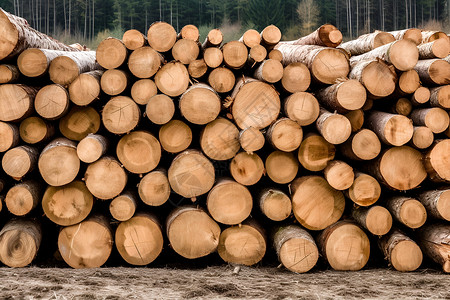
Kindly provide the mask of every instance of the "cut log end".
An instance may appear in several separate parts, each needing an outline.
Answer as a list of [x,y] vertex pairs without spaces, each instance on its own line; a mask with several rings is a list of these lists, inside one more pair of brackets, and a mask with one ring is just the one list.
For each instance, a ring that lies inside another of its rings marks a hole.
[[158,94],[150,98],[146,106],[146,115],[148,119],[152,122],[156,124],[161,125],[168,123],[172,118],[175,112],[175,106],[172,99],[166,95],[162,94]]
[[131,29],[126,31],[123,35],[122,40],[123,44],[130,50],[135,50],[142,47],[146,44],[147,41],[145,36],[139,31],[135,29]]
[[172,48],[175,43],[177,38],[177,34],[174,28],[169,24],[165,22],[154,22],[149,28],[147,33],[147,37],[149,45],[155,50],[159,52],[167,52]]
[[330,161],[327,166],[324,170],[324,176],[327,181],[331,186],[337,190],[345,190],[351,187],[354,181],[354,175],[353,168],[345,162],[336,160],[334,161]]
[[265,162],[265,166],[267,174],[270,178],[273,181],[280,184],[285,184],[291,182],[296,177],[299,167],[298,162],[295,157],[292,153],[279,151],[273,151],[267,158]]
[[325,48],[316,55],[310,69],[313,77],[320,82],[326,84],[334,84],[338,78],[342,78],[346,77],[350,70],[348,60],[344,53],[336,49],[329,48]]
[[62,86],[58,84],[51,84],[53,85],[48,85],[39,90],[36,96],[34,105],[37,113],[44,118],[49,120],[53,120],[57,119],[61,117],[68,111],[69,107],[69,94],[67,90]]
[[423,255],[418,245],[414,242],[410,240],[405,240],[398,242],[391,253],[390,261],[392,265],[396,270],[404,272],[413,271],[417,269],[421,264]]
[[217,93],[209,86],[205,84],[194,84],[180,97],[179,106],[181,114],[190,122],[194,124],[203,125],[214,121],[218,116],[222,108],[221,100]]
[[324,169],[327,165],[329,161],[334,159],[336,151],[335,146],[325,140],[322,136],[314,135],[309,136],[305,137],[300,146],[298,153],[298,159],[303,167],[308,170],[313,171],[320,171]]
[[141,180],[138,187],[138,192],[141,200],[146,204],[152,206],[159,206],[165,203],[169,198],[171,191],[166,171],[160,170],[155,170],[145,175]]
[[117,39],[113,38],[107,38],[101,42],[97,48],[96,53],[96,59],[99,64],[106,69],[113,69],[118,68],[124,64],[128,56],[128,52],[126,47],[123,42]]
[[371,176],[366,174],[360,174],[357,174],[352,185],[347,192],[347,196],[355,203],[361,206],[369,206],[377,202],[380,197],[381,193],[381,187],[377,180]]
[[292,205],[291,200],[288,195],[281,191],[276,189],[269,189],[263,191],[259,198],[259,202],[261,211],[263,212],[265,216],[271,220],[276,221],[282,221],[286,219],[291,215],[292,211]]
[[366,218],[366,224],[367,228],[371,233],[375,235],[380,236],[387,234],[390,230],[392,226],[393,221],[391,215],[387,209],[381,206],[374,206],[369,209]]
[[265,143],[265,139],[263,133],[259,130],[253,127],[250,127],[240,131],[239,136],[239,141],[241,146],[246,152],[251,153],[252,153],[259,150],[263,147]]
[[284,68],[283,75],[281,82],[282,85],[285,90],[291,93],[302,92],[306,91],[310,85],[311,79],[310,73],[308,68],[304,64],[300,63],[292,63]]
[[137,49],[133,51],[130,55],[128,59],[128,67],[131,73],[135,76],[139,78],[149,78],[153,76],[159,69],[163,61],[163,57],[156,51],[153,48],[146,46]]
[[187,149],[191,143],[193,135],[190,127],[185,123],[181,121],[177,120],[172,120],[161,127],[159,131],[159,140],[163,149],[170,153],[178,153],[183,151]]
[[305,92],[297,92],[286,98],[284,105],[284,111],[289,118],[297,122],[300,126],[304,126],[309,125],[316,121],[319,115],[320,109],[319,104],[316,98],[312,94]]
[[138,106],[131,98],[124,96],[117,96],[108,101],[104,107],[102,113],[102,120],[105,127],[109,132],[116,134],[123,134],[129,132],[135,128],[138,124],[140,119],[140,110]]
[[151,98],[157,94],[157,89],[156,85],[153,80],[149,79],[140,79],[133,84],[131,90],[131,96],[132,98],[137,104],[142,105],[147,105],[147,104]]
[[111,157],[106,156],[89,165],[86,170],[84,177],[86,185],[90,192],[96,197],[102,200],[112,199],[120,194],[125,187],[127,180],[127,175],[123,168],[117,160]]
[[256,154],[249,154],[246,152],[240,152],[233,158],[230,164],[230,171],[232,176],[237,182],[246,186],[254,185],[260,180],[263,175],[264,171],[264,164],[260,157]]

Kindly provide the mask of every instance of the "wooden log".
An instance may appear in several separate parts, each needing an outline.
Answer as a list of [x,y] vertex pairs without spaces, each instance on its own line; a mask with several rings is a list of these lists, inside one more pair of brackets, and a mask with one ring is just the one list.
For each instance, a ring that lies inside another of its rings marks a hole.
[[105,154],[108,148],[108,140],[104,136],[96,134],[89,134],[78,143],[77,148],[77,155],[82,162],[87,163],[92,163],[96,161]]
[[243,150],[250,154],[261,149],[264,146],[265,142],[265,138],[262,132],[259,130],[255,128],[251,127],[244,129],[239,132],[239,142]]
[[67,138],[72,140],[79,141],[91,133],[95,133],[99,130],[101,123],[100,115],[98,113],[94,108],[90,107],[85,107],[73,106],[65,116],[60,119],[59,124],[59,130],[63,136]]
[[41,77],[48,73],[49,68],[51,61],[57,57],[66,53],[66,51],[52,50],[46,49],[30,48],[25,50],[17,57],[17,66],[22,74],[28,77]]
[[336,111],[339,113],[346,113],[350,111],[359,109],[363,106],[366,101],[366,90],[360,82],[356,80],[345,80],[347,81],[340,82],[322,89],[318,90],[315,95],[321,104],[326,108],[331,111]]
[[202,58],[203,59],[198,59],[191,62],[188,67],[188,71],[189,75],[193,78],[198,79],[202,77],[207,73],[208,69],[208,65],[207,65],[205,60]]
[[348,60],[345,54],[337,49],[311,45],[299,45],[279,44],[275,47],[282,53],[283,57],[282,63],[286,66],[294,62],[300,62],[305,64],[310,71],[313,79],[317,82],[324,84],[334,84],[338,78],[343,78],[347,76],[350,70]]
[[352,132],[355,132],[361,129],[363,125],[364,121],[364,113],[362,109],[357,110],[351,111],[343,115],[349,120],[351,124]]
[[333,160],[335,156],[336,150],[334,145],[326,141],[322,136],[315,134],[310,133],[305,136],[299,148],[298,155],[298,159],[301,165],[306,169],[312,171],[320,171],[324,169],[327,165],[329,161]]
[[196,150],[189,149],[179,154],[174,158],[168,171],[168,178],[170,185],[174,192],[184,197],[195,199],[195,197],[205,194],[212,188],[215,180],[215,172],[213,164],[200,152]]
[[412,146],[418,149],[426,149],[432,145],[434,140],[434,135],[430,128],[429,128],[425,126],[414,126],[414,131],[413,136],[410,142],[411,146]]
[[177,34],[174,28],[169,24],[165,22],[159,21],[151,24],[148,30],[147,35],[148,42],[150,46],[154,49],[159,52],[166,52],[170,51],[175,43],[177,38]]
[[396,90],[396,92],[403,96],[403,95],[408,94],[413,94],[420,86],[420,79],[418,74],[416,70],[412,69],[407,71],[402,72],[398,78],[398,86]]
[[268,53],[267,57],[271,59],[279,60],[281,62],[283,59],[283,54],[277,49],[273,49]]
[[108,131],[115,134],[123,134],[129,132],[135,128],[138,124],[140,120],[140,110],[137,104],[130,98],[126,96],[117,96],[110,99],[106,104],[103,109],[102,114],[102,118],[103,124]]
[[420,77],[421,82],[428,85],[446,85],[450,84],[450,63],[444,60],[440,59],[426,59],[418,61],[414,68],[418,73]]
[[298,123],[288,118],[281,118],[274,122],[268,129],[266,133],[266,137],[267,139],[275,149],[287,152],[291,152],[299,148],[300,145],[303,138],[303,131]]
[[421,86],[414,92],[410,99],[413,105],[420,105],[425,103],[429,101],[430,99],[431,94],[429,89],[426,87]]
[[450,181],[450,168],[449,164],[450,160],[449,154],[450,156],[450,139],[440,139],[435,141],[425,154],[423,159],[423,163],[430,180],[438,182],[446,182]]
[[160,68],[164,61],[164,57],[152,48],[148,46],[145,46],[135,50],[129,55],[128,62],[128,67],[131,73],[135,76],[139,78],[149,78],[153,76]]
[[35,221],[27,219],[12,219],[5,224],[0,232],[0,261],[7,266],[14,268],[27,266],[34,260],[38,252],[42,238],[42,233],[40,225]]
[[20,140],[20,135],[18,127],[16,125],[9,123],[0,121],[0,152],[4,152],[18,145]]
[[235,77],[232,71],[227,68],[223,67],[218,67],[211,71],[211,72],[208,77],[208,82],[209,84],[216,92],[221,93],[226,93],[232,90],[235,84]]
[[438,39],[431,42],[422,44],[418,46],[419,54],[419,59],[423,60],[425,59],[444,58],[448,56],[450,52],[450,43],[445,39]]
[[140,181],[138,185],[138,191],[140,199],[146,204],[152,206],[159,206],[167,202],[171,193],[171,189],[167,175],[167,171],[162,169],[157,169],[145,175]]
[[246,46],[242,42],[236,41],[231,41],[227,43],[222,47],[223,57],[224,63],[230,68],[235,69],[239,69],[243,67],[247,61],[248,55],[248,50]]
[[392,104],[388,110],[388,112],[405,116],[409,116],[413,108],[413,106],[409,99],[405,98],[400,98],[395,101]]
[[411,120],[405,116],[396,114],[391,114],[377,111],[373,111],[368,115],[366,124],[368,128],[374,131],[382,142],[388,145],[397,146],[401,146],[407,143],[412,138],[413,132],[413,125]]
[[410,228],[416,229],[422,226],[426,221],[427,217],[427,213],[425,207],[417,200],[413,198],[400,196],[398,197],[394,197],[387,200],[386,206],[391,213],[394,218],[399,222]]
[[427,215],[437,219],[440,219],[448,221],[450,220],[450,189],[440,189],[438,190],[430,190],[421,192],[418,196],[417,199],[423,204],[427,211]]
[[[37,89],[21,84],[4,84],[0,86],[0,121],[9,122],[19,121],[29,116],[32,112]],[[1,17],[1,10],[0,15]]]
[[203,44],[202,43],[202,48],[205,49],[209,47],[215,47],[220,46],[223,40],[223,35],[220,29],[214,29],[210,30]]
[[438,39],[444,39],[448,41],[448,37],[444,32],[440,31],[429,31],[423,30],[421,31],[422,37],[422,43],[428,43]]
[[412,112],[411,117],[415,125],[422,126],[427,126],[434,133],[441,133],[445,131],[449,127],[449,123],[450,119],[448,113],[443,109],[436,107],[431,108],[416,109]]
[[126,48],[132,51],[145,46],[147,43],[148,45],[147,37],[139,31],[135,29],[131,29],[124,32],[122,39],[123,44],[127,47]]
[[26,145],[22,145],[8,150],[3,156],[2,161],[2,168],[5,173],[11,177],[16,180],[20,180],[30,172],[35,169],[38,159],[39,153],[37,149]]
[[380,239],[378,244],[384,255],[386,260],[388,260],[390,265],[398,271],[404,272],[413,271],[417,269],[421,265],[423,257],[422,252],[420,248],[414,241],[397,229],[394,229],[388,234],[384,236]]
[[161,147],[157,137],[146,131],[140,130],[138,131],[134,131],[127,134],[122,137],[117,144],[116,151],[117,157],[124,167],[130,172],[136,174],[144,174],[150,172],[158,165],[161,158]]
[[357,132],[352,134],[347,141],[342,144],[339,149],[341,154],[345,157],[354,160],[369,160],[373,159],[377,157],[381,151],[381,145],[380,141],[377,136],[374,132],[368,129],[362,129]]
[[92,209],[94,201],[93,195],[88,190],[84,182],[76,180],[68,184],[58,187],[48,186],[42,198],[42,207],[46,217],[54,223],[63,226],[68,226],[76,224],[84,220],[90,213]]
[[238,137],[239,137],[239,131],[235,125],[230,121],[224,118],[217,118],[217,119],[207,124],[202,131],[200,135],[200,146],[205,155],[214,160],[227,160],[232,158],[236,155],[240,148]]
[[291,215],[292,211],[292,205],[291,200],[287,194],[280,190],[272,188],[262,190],[258,198],[259,207],[262,213],[268,218],[273,221],[282,221],[286,219]]
[[[257,63],[261,62],[265,59],[267,58],[267,50],[264,46],[260,45],[256,45],[249,49],[249,57],[247,63],[247,64],[252,66],[252,67]],[[277,60],[277,61],[281,62],[281,60]]]
[[434,107],[439,107],[449,111],[450,107],[450,85],[444,85],[446,86],[442,86],[431,88],[430,91],[430,105]]
[[115,232],[115,244],[118,251],[122,258],[129,264],[141,266],[146,265],[154,261],[160,254],[163,248],[164,240],[161,227],[155,216],[147,213],[140,213],[128,220],[120,223]]
[[396,74],[390,69],[386,63],[380,60],[366,60],[368,61],[363,61],[352,64],[351,70],[348,76],[350,79],[354,79],[359,81],[366,88],[369,95],[375,98],[381,98],[386,97],[390,95],[394,92],[396,84],[397,78]]
[[283,72],[283,76],[281,79],[281,83],[283,88],[290,93],[303,92],[307,90],[310,84],[311,80],[311,76],[308,68],[302,63],[291,63],[284,68]]
[[293,41],[287,42],[281,42],[284,43],[288,43],[296,45],[315,45],[329,47],[336,47],[340,45],[342,41],[342,34],[339,29],[334,26],[330,24],[324,24],[310,34]]
[[316,121],[316,127],[319,132],[329,143],[334,144],[340,144],[346,141],[350,137],[351,133],[351,125],[349,120],[344,116],[340,114],[335,113],[331,113],[321,107],[319,116]]
[[184,93],[187,89],[189,84],[189,74],[186,67],[180,62],[173,61],[166,64],[159,69],[155,76],[155,81],[156,85],[161,92],[171,97],[179,96]]
[[337,160],[329,161],[327,166],[324,170],[324,176],[330,186],[337,190],[345,190],[351,187],[354,181],[354,172],[352,167],[343,161]]
[[266,253],[266,239],[262,229],[259,224],[251,220],[239,226],[235,226],[229,227],[222,231],[220,236],[217,250],[219,255],[225,262],[250,266],[260,262]]
[[193,259],[205,256],[215,251],[216,251],[219,242],[219,238],[221,231],[219,226],[202,208],[187,206],[176,208],[167,218],[166,225],[166,233],[171,246],[175,252],[184,257],[189,259]]
[[392,217],[388,210],[384,207],[375,205],[375,206],[368,207],[354,206],[352,210],[352,216],[357,223],[364,228],[369,231],[372,235],[382,236],[388,233],[392,226]]
[[146,108],[145,114],[150,121],[158,125],[162,125],[168,123],[172,118],[175,112],[175,106],[173,100],[165,94],[158,94],[151,97],[148,102]]
[[199,32],[198,28],[195,25],[190,24],[183,26],[183,27],[178,35],[178,38],[191,40],[197,42],[199,41]]
[[240,152],[231,160],[229,168],[232,176],[234,180],[243,185],[248,186],[256,184],[261,178],[265,171],[264,168],[264,164],[261,158],[255,153],[250,154],[246,152]]
[[11,14],[1,9],[0,12],[0,22],[2,30],[1,34],[2,40],[2,45],[0,48],[0,59],[4,59],[11,58],[19,54],[24,50],[28,48],[39,48],[68,51],[78,51],[74,48],[66,45],[32,28],[25,19]]
[[260,35],[261,35],[261,44],[268,47],[275,45],[281,40],[282,35],[280,30],[277,26],[273,25],[268,25],[268,26],[264,28]]
[[81,222],[81,223],[65,227],[60,231],[58,239],[58,246],[60,254],[66,263],[73,268],[79,269],[84,268],[98,268],[106,262],[110,255],[112,250],[113,238],[112,232],[109,223],[105,217],[96,215],[89,218]]
[[75,142],[65,138],[57,138],[50,142],[42,151],[39,157],[38,164],[39,171],[43,179],[51,186],[61,186],[69,183],[73,181],[77,175],[80,168],[80,161],[77,155]]
[[280,227],[275,233],[273,239],[273,247],[275,248],[279,261],[289,270],[296,273],[305,273],[312,269],[316,264],[319,256],[319,252],[315,242],[311,235],[307,231],[296,225],[291,225],[284,227]]
[[120,94],[124,92],[128,87],[130,83],[129,75],[125,71],[117,69],[109,69],[104,72],[100,80],[100,84],[102,91],[111,96],[115,96]]
[[25,142],[29,144],[35,144],[40,142],[45,141],[52,137],[54,133],[54,128],[52,124],[45,121],[38,117],[30,117],[20,122],[19,132],[20,138]]
[[286,184],[292,181],[296,176],[298,172],[299,167],[298,162],[294,155],[290,152],[274,151],[267,157],[265,163],[265,167],[267,174],[272,181],[276,183],[282,184]]
[[377,31],[359,36],[358,38],[341,44],[339,47],[350,53],[352,57],[360,55],[366,53],[379,47],[393,42],[397,39],[389,32],[378,31]]
[[119,195],[125,187],[127,182],[127,174],[124,170],[123,166],[114,157],[108,156],[104,156],[93,163],[89,164],[84,175],[84,180],[89,191],[97,198],[104,200],[111,199]]
[[166,124],[162,126],[159,131],[159,142],[161,143],[161,147],[166,151],[170,153],[178,153],[183,151],[187,149],[190,145],[192,141],[193,134],[191,128],[187,124],[182,121],[178,120],[171,120]]
[[8,210],[12,215],[19,216],[24,216],[28,214],[35,208],[38,206],[41,200],[41,189],[40,185],[37,181],[29,180],[17,184],[10,188],[6,194],[4,201]]
[[283,76],[283,66],[280,61],[268,59],[264,60],[254,72],[254,76],[256,79],[270,83],[275,83],[281,80]]
[[213,69],[219,67],[223,62],[223,53],[221,49],[216,47],[209,47],[204,50],[203,54],[203,58],[207,66]]
[[57,84],[61,84],[62,86],[67,87],[81,74],[87,72],[99,69],[102,67],[96,62],[96,51],[81,51],[79,52],[66,52],[62,55],[60,55],[52,60],[49,67],[48,72],[52,81]]
[[416,28],[411,28],[407,29],[394,31],[388,32],[390,33],[394,36],[396,40],[405,39],[411,40],[412,41],[417,45],[418,45],[423,42],[422,41],[422,37],[421,30]]
[[0,67],[0,84],[13,83],[14,83],[19,79],[20,75],[20,73],[18,67],[14,65],[8,64],[1,64]]
[[124,222],[130,220],[134,215],[137,208],[137,200],[134,195],[134,193],[128,191],[114,198],[111,202],[109,206],[109,210],[112,217],[120,222]]
[[368,173],[372,175],[382,183],[392,189],[403,191],[412,189],[416,187],[426,178],[427,174],[423,163],[422,162],[422,155],[419,151],[407,146],[401,146],[388,149],[379,155],[377,159],[365,167]]
[[355,177],[353,183],[345,193],[346,196],[356,204],[360,206],[369,206],[377,202],[380,197],[381,193],[381,187],[378,181],[373,177],[369,175],[359,172],[355,172]]
[[343,271],[357,271],[363,268],[366,264],[369,258],[370,252],[370,242],[367,236],[361,228],[352,222],[345,221],[341,221],[326,228],[316,239],[318,247],[321,253],[334,270]]
[[181,62],[182,63],[187,65],[198,58],[200,50],[199,45],[198,43],[192,40],[188,39],[179,39],[174,45],[172,49],[172,55],[174,59]]
[[126,47],[122,41],[116,38],[108,37],[108,38],[100,42],[96,50],[96,60],[103,68],[108,69],[115,69],[120,67],[125,64],[128,56],[128,51]]
[[60,118],[68,112],[70,103],[69,94],[66,88],[59,84],[53,84],[42,87],[36,95],[34,104],[35,110],[39,115],[45,119],[50,120],[55,120]]
[[206,203],[208,211],[214,220],[220,223],[228,225],[235,225],[239,224],[249,217],[253,206],[253,201],[252,196],[246,187],[230,179],[222,179],[217,181],[213,188],[208,192]]
[[222,106],[220,97],[211,86],[202,83],[198,83],[193,85],[185,92],[181,96],[179,100],[179,108],[182,115],[188,121],[194,124],[203,125],[215,120],[219,114]]
[[435,262],[441,265],[444,272],[449,273],[450,271],[450,226],[446,224],[427,224],[418,231],[418,241],[422,251]]
[[261,36],[259,32],[253,29],[248,29],[248,30],[244,32],[244,33],[239,40],[239,41],[244,43],[248,48],[251,48],[257,45],[260,45],[261,41]]
[[99,70],[95,70],[93,71],[87,72],[79,75],[70,85],[68,89],[70,98],[71,101],[77,105],[81,106],[85,106],[90,104],[94,101],[99,99],[101,90],[100,81],[101,76],[103,75],[103,71]]

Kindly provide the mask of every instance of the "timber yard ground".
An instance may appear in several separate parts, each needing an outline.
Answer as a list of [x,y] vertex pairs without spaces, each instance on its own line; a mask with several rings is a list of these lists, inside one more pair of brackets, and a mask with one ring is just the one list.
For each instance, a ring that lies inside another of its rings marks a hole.
[[222,265],[198,268],[186,267],[150,267],[132,268],[124,267],[89,269],[49,268],[31,267],[15,269],[0,267],[0,299],[7,299],[193,299],[360,299],[450,299],[450,276],[434,269],[421,269],[415,272],[403,273],[388,269],[366,269],[356,272],[340,272],[322,269],[317,269],[305,274],[294,274],[282,268],[270,267],[242,267],[238,274],[233,274],[234,266]]

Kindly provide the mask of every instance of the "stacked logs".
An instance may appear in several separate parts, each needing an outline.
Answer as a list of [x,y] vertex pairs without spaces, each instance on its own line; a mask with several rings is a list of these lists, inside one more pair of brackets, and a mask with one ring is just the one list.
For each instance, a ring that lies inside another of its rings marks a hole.
[[5,32],[0,38],[0,140],[1,164],[0,197],[4,224],[0,234],[0,261],[13,268],[32,263],[47,232],[38,224],[49,220],[59,228],[58,237],[50,238],[67,264],[75,268],[99,267],[105,263],[115,247],[123,260],[132,265],[147,265],[158,257],[166,244],[165,238],[176,253],[188,259],[196,259],[217,252],[225,262],[248,265],[257,264],[272,250],[287,269],[297,273],[307,272],[316,265],[320,253],[332,268],[338,270],[360,270],[369,261],[371,243],[376,243],[391,266],[400,271],[413,271],[422,264],[423,254],[440,264],[445,272],[450,272],[450,130],[449,126],[450,94],[450,44],[446,34],[409,29],[390,33],[377,31],[343,43],[341,31],[329,24],[298,40],[282,42],[280,29],[270,24],[261,32],[247,30],[240,40],[224,43],[220,29],[211,30],[202,44],[196,26],[186,25],[178,34],[171,25],[160,21],[152,24],[145,35],[136,30],[126,31],[122,39],[106,38],[95,52],[64,45],[30,27],[23,19],[1,10],[0,20]]

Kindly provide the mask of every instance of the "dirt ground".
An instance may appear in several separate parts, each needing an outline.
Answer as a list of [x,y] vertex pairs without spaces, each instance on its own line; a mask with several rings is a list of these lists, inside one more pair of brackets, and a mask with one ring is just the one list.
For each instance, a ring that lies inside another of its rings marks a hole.
[[238,274],[233,274],[234,266],[223,265],[197,269],[153,268],[128,268],[124,267],[77,270],[66,268],[47,268],[31,267],[18,269],[0,268],[0,299],[187,299],[191,298],[202,299],[359,299],[423,299],[450,299],[450,275],[434,270],[427,269],[409,273],[402,273],[386,269],[372,269],[355,272],[340,272],[328,270],[320,270],[305,274],[295,274],[285,270],[271,267],[242,267]]

